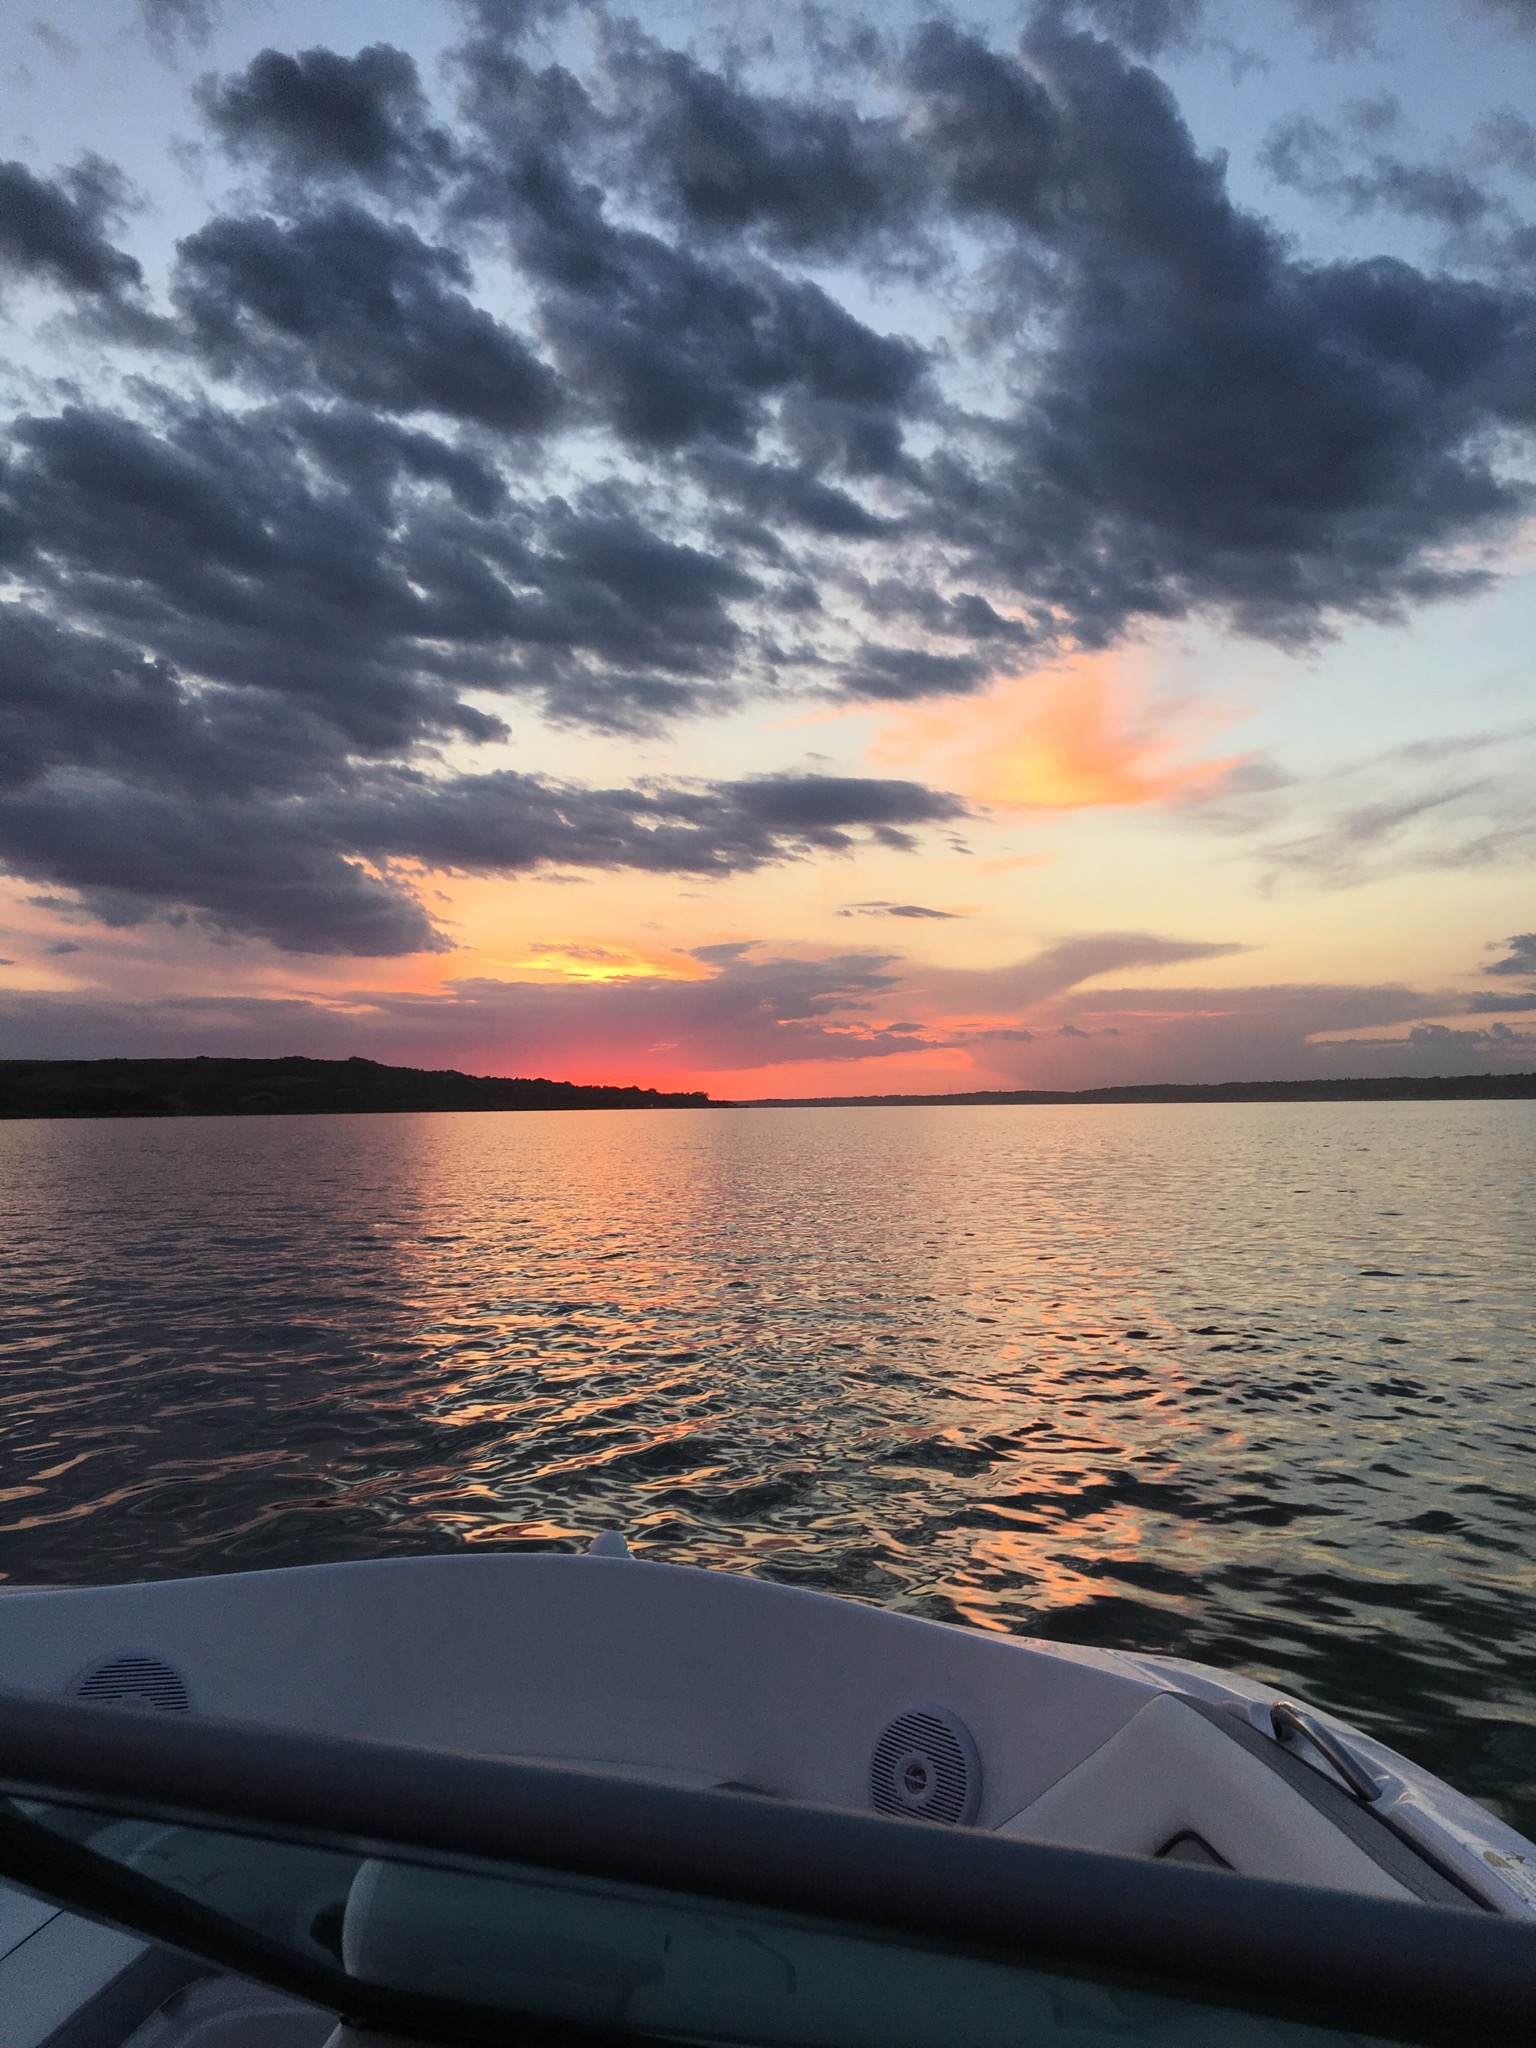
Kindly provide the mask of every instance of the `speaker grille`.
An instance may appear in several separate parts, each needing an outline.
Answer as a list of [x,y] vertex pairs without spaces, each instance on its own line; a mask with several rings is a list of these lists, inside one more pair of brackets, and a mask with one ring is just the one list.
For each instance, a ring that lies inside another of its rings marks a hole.
[[190,1698],[186,1682],[174,1667],[154,1653],[127,1651],[93,1666],[78,1678],[71,1689],[76,1697],[100,1702],[142,1705],[162,1711],[189,1712]]
[[925,1819],[951,1825],[965,1825],[974,1819],[980,1800],[981,1768],[976,1746],[963,1722],[942,1708],[920,1708],[901,1713],[886,1727],[875,1745],[870,1764],[870,1798],[875,1809],[884,1814]]

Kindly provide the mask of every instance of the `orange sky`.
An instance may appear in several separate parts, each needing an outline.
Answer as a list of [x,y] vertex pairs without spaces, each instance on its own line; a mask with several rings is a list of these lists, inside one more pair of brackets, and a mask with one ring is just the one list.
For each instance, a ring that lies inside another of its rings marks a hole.
[[[974,697],[790,719],[757,711],[683,736],[592,740],[541,728],[508,742],[509,764],[530,742],[575,780],[679,774],[689,758],[711,775],[786,770],[913,777],[962,797],[969,815],[890,845],[864,833],[848,847],[717,879],[594,869],[505,877],[402,868],[446,938],[446,950],[381,960],[293,955],[183,921],[110,927],[21,884],[0,884],[0,1005],[36,994],[79,1006],[84,1050],[302,1051],[709,1091],[725,1097],[1111,1085],[1127,1081],[1532,1065],[1527,981],[1486,977],[1502,941],[1536,923],[1522,863],[1476,852],[1502,801],[1513,816],[1536,763],[1528,737],[1471,734],[1442,689],[1448,659],[1494,679],[1536,583],[1525,577],[1481,604],[1432,615],[1412,640],[1389,628],[1361,629],[1304,663],[1274,653],[1237,659],[1215,636],[1167,635],[1013,677]],[[1413,738],[1384,753],[1372,730],[1378,711]],[[12,1046],[48,1052],[53,1025]]]

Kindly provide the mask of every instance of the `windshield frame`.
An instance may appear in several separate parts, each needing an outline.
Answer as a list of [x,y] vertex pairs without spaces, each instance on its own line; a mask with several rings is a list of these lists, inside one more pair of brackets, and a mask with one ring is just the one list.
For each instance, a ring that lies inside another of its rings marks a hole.
[[[0,1793],[354,1852],[528,1868],[786,1913],[918,1944],[1242,2010],[1419,2043],[1467,2044],[1519,2033],[1536,2007],[1536,1927],[1482,1911],[1371,1898],[725,1790],[680,1788],[556,1765],[0,1692]],[[470,2041],[486,2038],[489,2021],[310,1966],[56,1835],[9,1803],[0,1819],[0,1875],[83,1913],[124,1925],[378,2026]],[[526,2034],[551,2048],[606,2048],[660,2036],[529,2019]]]

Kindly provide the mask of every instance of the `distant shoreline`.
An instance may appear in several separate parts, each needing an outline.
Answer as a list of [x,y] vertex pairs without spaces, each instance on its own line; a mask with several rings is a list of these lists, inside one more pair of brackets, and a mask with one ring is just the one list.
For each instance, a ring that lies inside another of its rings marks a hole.
[[301,1114],[567,1110],[942,1106],[967,1107],[1115,1104],[1536,1099],[1536,1073],[1197,1084],[1148,1084],[1074,1091],[1029,1090],[721,1100],[700,1091],[672,1093],[637,1087],[570,1083],[538,1078],[477,1077],[458,1072],[386,1066],[366,1059],[318,1060],[295,1056],[269,1060],[209,1057],[177,1059],[0,1060],[0,1120]]
[[1536,1099],[1536,1072],[1527,1074],[1365,1078],[1201,1084],[1140,1084],[1076,1091],[1029,1090],[795,1098],[760,1098],[715,1103],[711,1106],[745,1108],[941,1106],[1039,1106],[1085,1104],[1223,1103],[1231,1102],[1481,1100]]
[[0,1061],[0,1119],[205,1116],[709,1107],[711,1099],[703,1092],[672,1094],[636,1087],[575,1084],[539,1078],[486,1078],[445,1070],[392,1067],[361,1058],[320,1060],[294,1056],[274,1059],[218,1058]]

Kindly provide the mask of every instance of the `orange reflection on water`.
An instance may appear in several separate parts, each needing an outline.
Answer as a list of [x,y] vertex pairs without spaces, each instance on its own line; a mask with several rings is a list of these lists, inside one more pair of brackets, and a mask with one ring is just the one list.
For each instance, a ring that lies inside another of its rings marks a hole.
[[[1187,1512],[1195,1490],[1184,1475],[1216,1455],[1208,1403],[1200,1398],[1198,1381],[1167,1341],[1176,1335],[1151,1307],[1135,1314],[1145,1277],[1126,1257],[1126,1240],[1112,1218],[1073,1188],[1029,1187],[1029,1232],[1056,1247],[1041,1284],[1022,1290],[1011,1273],[1002,1287],[988,1287],[984,1323],[998,1331],[994,1358],[950,1384],[949,1425],[926,1440],[954,1452],[997,1453],[975,1472],[976,1525],[965,1556],[935,1588],[959,1619],[978,1628],[1009,1634],[1065,1611],[1089,1609],[1119,1595],[1181,1616],[1196,1611],[1198,1576],[1230,1548],[1230,1538]],[[926,1283],[938,1297],[962,1302],[984,1282],[972,1242],[943,1241]],[[1241,1461],[1247,1438],[1227,1419],[1219,1435],[1221,1461]],[[1109,1302],[1125,1304],[1119,1317],[1106,1317]]]

